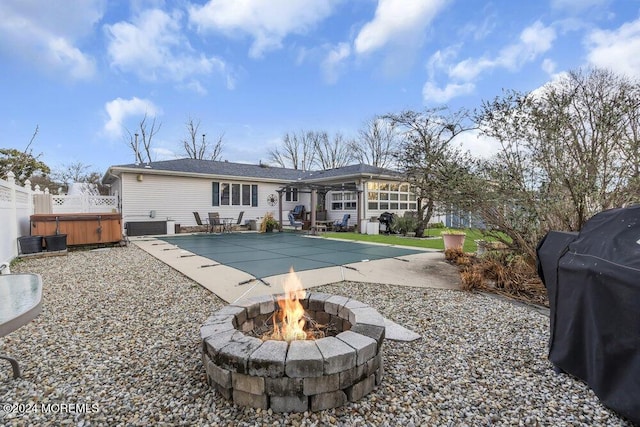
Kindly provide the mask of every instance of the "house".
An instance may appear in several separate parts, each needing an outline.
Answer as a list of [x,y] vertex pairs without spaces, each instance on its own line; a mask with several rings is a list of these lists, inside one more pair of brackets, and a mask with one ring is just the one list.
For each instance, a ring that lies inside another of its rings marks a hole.
[[372,217],[376,217],[386,211],[402,215],[406,210],[415,211],[417,207],[416,198],[407,182],[403,182],[399,174],[391,170],[360,164],[319,171],[307,171],[251,164],[191,159],[178,159],[143,164],[129,164],[109,167],[101,182],[109,186],[112,195],[118,195],[123,223],[148,221],[154,217],[156,221],[172,220],[183,226],[195,226],[194,211],[204,214],[214,211],[219,213],[221,217],[236,218],[244,210],[243,220],[259,220],[269,211],[286,226],[288,212],[298,205],[304,205],[306,213],[304,220],[311,222],[321,219],[338,221],[347,213],[351,215],[350,224],[363,231],[362,226]]

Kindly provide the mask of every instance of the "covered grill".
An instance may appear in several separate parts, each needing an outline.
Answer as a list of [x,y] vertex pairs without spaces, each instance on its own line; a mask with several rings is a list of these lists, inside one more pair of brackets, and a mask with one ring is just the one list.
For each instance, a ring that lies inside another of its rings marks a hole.
[[550,306],[550,326],[549,359],[558,369],[583,380],[590,386],[603,403],[635,423],[640,423],[640,322],[640,205],[628,208],[608,210],[597,214],[587,222],[579,233],[549,232],[538,246],[538,272],[547,289]]
[[394,219],[395,215],[395,214],[388,212],[383,212],[378,219],[378,220],[380,224],[380,232],[387,233],[387,234],[391,232],[391,225]]

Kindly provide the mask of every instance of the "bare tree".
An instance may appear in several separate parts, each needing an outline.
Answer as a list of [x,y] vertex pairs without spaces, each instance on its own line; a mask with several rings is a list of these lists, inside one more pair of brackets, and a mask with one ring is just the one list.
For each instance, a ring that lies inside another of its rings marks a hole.
[[269,157],[272,162],[281,167],[290,167],[294,169],[309,170],[315,162],[316,148],[321,140],[326,137],[326,133],[322,132],[308,131],[300,131],[299,133],[285,134],[281,147],[277,147],[269,151]]
[[88,182],[88,177],[91,175],[88,171],[91,165],[87,165],[79,161],[63,165],[61,169],[55,170],[54,177],[58,182],[67,184],[77,182]]
[[127,143],[134,153],[135,159],[135,163],[150,163],[152,160],[151,150],[152,152],[152,140],[153,138],[161,128],[161,123],[156,125],[156,118],[154,117],[150,125],[147,122],[147,114],[145,113],[144,117],[139,123],[138,129],[132,135],[131,131],[127,128],[129,139]]
[[188,133],[188,138],[181,140],[184,153],[185,153],[188,158],[204,160],[220,160],[223,147],[223,134],[219,136],[217,142],[213,145],[208,141],[206,139],[206,133],[201,133],[201,140],[199,131],[201,122],[199,120],[195,121],[190,117],[186,124],[186,126]]
[[331,169],[346,166],[352,161],[352,155],[351,144],[346,141],[341,133],[336,133],[331,141],[326,133],[322,133],[322,137],[317,140],[315,149],[316,153],[316,163],[319,168],[323,170]]
[[501,149],[496,158],[484,167],[485,180],[493,184],[478,193],[478,211],[485,223],[506,233],[516,248],[534,260],[536,243],[549,229],[579,230],[591,216],[602,210],[640,201],[639,159],[640,111],[639,83],[600,68],[587,71],[574,71],[534,92],[527,94],[511,92],[483,106],[482,114],[478,118],[483,132],[499,141]]
[[393,167],[395,160],[394,155],[398,147],[398,142],[397,133],[392,123],[388,120],[382,117],[376,117],[367,121],[359,131],[358,139],[351,142],[350,145],[353,157],[357,162],[383,168]]
[[416,231],[417,235],[421,235],[434,212],[437,204],[452,206],[461,209],[466,206],[467,198],[464,193],[471,176],[474,163],[469,153],[453,145],[454,139],[462,133],[474,128],[467,111],[450,112],[440,109],[429,109],[424,112],[405,111],[399,114],[391,114],[384,117],[399,133],[401,140],[397,156],[397,163],[416,193],[418,200],[417,217],[419,221]]
[[39,126],[36,126],[31,138],[24,151],[12,148],[0,148],[0,178],[5,179],[10,171],[14,173],[16,181],[22,184],[29,179],[35,174],[39,172],[44,175],[50,174],[50,168],[43,162],[39,160],[43,153],[33,155],[32,145],[39,131]]
[[109,194],[109,189],[101,184],[101,176],[99,172],[95,171],[90,171],[91,165],[87,165],[79,161],[64,165],[53,173],[53,179],[56,184],[56,189],[61,188],[65,191],[68,191],[69,184],[76,183],[82,183],[91,184],[92,189],[104,195]]

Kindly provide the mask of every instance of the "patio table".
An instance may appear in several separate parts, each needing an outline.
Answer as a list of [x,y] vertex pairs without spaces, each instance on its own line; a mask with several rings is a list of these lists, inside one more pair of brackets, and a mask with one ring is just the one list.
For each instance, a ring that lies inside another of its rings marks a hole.
[[[42,306],[42,280],[40,275],[36,274],[8,274],[6,275],[0,275],[0,337],[8,334],[18,329],[31,321],[41,312]],[[16,360],[7,356],[0,355],[0,359],[5,359],[11,364],[14,378],[18,378],[20,374],[19,366]]]
[[314,227],[310,230],[313,234],[317,234],[321,232],[326,232],[327,230],[331,230],[331,227],[334,221],[326,220],[317,220]]
[[237,219],[235,218],[224,217],[220,219],[223,225],[223,232],[228,232],[229,234],[232,230],[232,228],[233,222]]

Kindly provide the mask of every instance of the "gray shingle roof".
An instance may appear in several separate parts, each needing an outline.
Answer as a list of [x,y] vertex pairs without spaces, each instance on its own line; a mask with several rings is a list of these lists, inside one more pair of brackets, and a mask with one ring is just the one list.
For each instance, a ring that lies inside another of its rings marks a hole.
[[128,169],[147,171],[165,171],[169,172],[241,177],[278,180],[293,182],[301,180],[333,179],[342,177],[362,175],[376,175],[394,176],[399,174],[394,171],[363,164],[358,164],[322,171],[304,171],[293,169],[251,164],[236,163],[224,161],[218,161],[202,160],[185,158],[181,159],[152,162],[149,166],[142,164],[129,164],[112,166],[109,170]]
[[246,164],[221,161],[202,160],[185,158],[181,159],[152,162],[149,168],[142,164],[139,165],[131,164],[112,166],[112,168],[121,168],[147,170],[178,172],[230,176],[238,176],[256,178],[286,180],[296,180],[304,175],[304,172],[299,170],[274,167],[263,165]]
[[316,171],[307,171],[302,179],[308,180],[336,178],[348,176],[367,175],[372,175],[399,176],[399,173],[388,169],[373,166],[365,164],[356,164],[333,169]]

